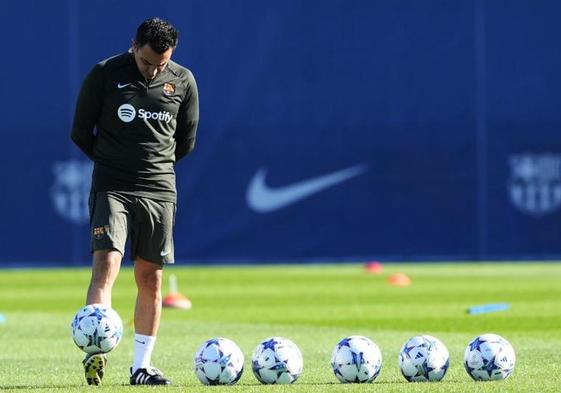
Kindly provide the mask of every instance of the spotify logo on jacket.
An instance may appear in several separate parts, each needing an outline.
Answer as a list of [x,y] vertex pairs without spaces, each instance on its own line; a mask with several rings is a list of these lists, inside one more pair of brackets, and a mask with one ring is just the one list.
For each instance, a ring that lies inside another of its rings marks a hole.
[[165,111],[155,112],[151,112],[141,108],[137,111],[135,107],[130,104],[123,104],[118,108],[117,113],[120,120],[126,123],[132,122],[138,113],[138,118],[142,119],[151,120],[156,120],[163,121],[169,123],[173,119],[173,115],[169,112]]

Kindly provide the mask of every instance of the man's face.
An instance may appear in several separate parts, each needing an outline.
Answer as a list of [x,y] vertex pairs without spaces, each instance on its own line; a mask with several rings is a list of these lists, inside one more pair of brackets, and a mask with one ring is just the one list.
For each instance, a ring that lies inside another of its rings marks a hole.
[[147,80],[152,80],[161,72],[165,69],[171,57],[173,50],[170,48],[161,54],[155,52],[148,43],[141,47],[138,47],[134,39],[132,45],[135,61],[140,72]]

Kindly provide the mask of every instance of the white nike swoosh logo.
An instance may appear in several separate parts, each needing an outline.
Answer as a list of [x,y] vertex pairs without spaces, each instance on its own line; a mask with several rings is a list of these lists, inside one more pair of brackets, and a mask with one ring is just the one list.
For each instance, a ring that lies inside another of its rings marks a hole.
[[160,252],[160,256],[164,257],[170,253],[169,249],[168,251],[164,252],[165,251]]
[[278,188],[270,188],[265,184],[266,169],[262,168],[253,176],[248,187],[246,195],[247,204],[253,210],[260,213],[267,213],[277,210],[295,203],[303,199],[355,177],[367,171],[367,165],[357,165],[351,167],[317,177],[309,179]]
[[117,87],[120,89],[124,88],[132,84],[133,83],[128,83],[124,84],[118,83]]

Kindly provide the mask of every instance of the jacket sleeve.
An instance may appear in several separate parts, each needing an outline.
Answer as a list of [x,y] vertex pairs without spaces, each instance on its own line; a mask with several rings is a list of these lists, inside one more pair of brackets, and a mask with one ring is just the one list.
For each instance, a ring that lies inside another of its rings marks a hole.
[[86,77],[82,85],[78,98],[75,110],[71,134],[71,139],[89,158],[93,160],[93,151],[95,136],[93,132],[100,115],[103,102],[103,78],[101,66],[96,65]]
[[191,152],[194,148],[196,137],[196,133],[199,120],[199,103],[197,86],[193,76],[190,72],[187,79],[186,95],[179,108],[177,119],[177,124],[175,134],[176,145],[175,154],[176,162]]

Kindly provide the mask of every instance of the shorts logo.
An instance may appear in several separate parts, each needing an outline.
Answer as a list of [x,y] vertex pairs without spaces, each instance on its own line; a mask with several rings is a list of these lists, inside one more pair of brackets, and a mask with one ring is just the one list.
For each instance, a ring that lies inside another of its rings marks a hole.
[[94,238],[94,239],[99,240],[103,238],[105,236],[110,233],[110,226],[108,225],[103,225],[105,226],[101,226],[93,228],[92,234]]
[[168,96],[174,93],[175,91],[175,85],[171,83],[164,83],[163,88],[163,93]]
[[510,157],[511,176],[508,183],[511,202],[517,209],[524,213],[538,217],[554,212],[561,207],[561,155],[548,153],[536,154],[526,154],[514,155]]
[[105,228],[102,226],[98,227],[93,228],[93,237],[97,240],[98,240],[102,239],[105,235]]
[[134,120],[134,119],[136,115],[136,110],[132,105],[128,104],[124,104],[119,107],[117,112],[119,119],[126,123],[129,123]]

